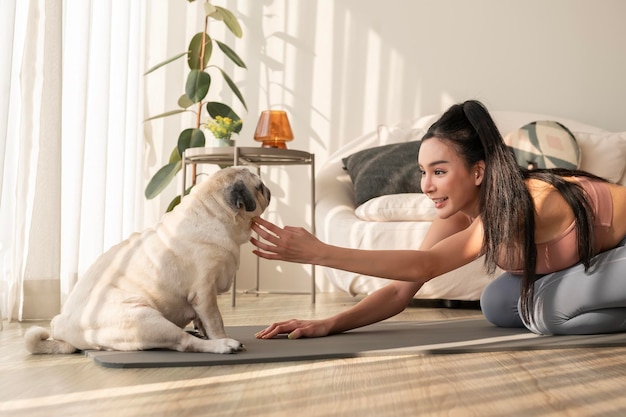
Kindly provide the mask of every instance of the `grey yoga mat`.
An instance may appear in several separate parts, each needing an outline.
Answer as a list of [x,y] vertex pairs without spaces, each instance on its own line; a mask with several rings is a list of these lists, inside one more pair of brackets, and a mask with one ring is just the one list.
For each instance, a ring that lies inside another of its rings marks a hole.
[[419,322],[389,321],[378,323],[336,335],[320,338],[290,340],[283,336],[269,340],[257,340],[253,335],[266,326],[260,325],[225,327],[228,335],[246,345],[246,351],[233,354],[193,353],[159,350],[125,352],[115,351],[85,351],[86,355],[102,366],[116,368],[176,367],[193,366],[205,366],[332,359],[368,356],[399,355],[425,353],[462,353],[495,351],[622,346],[626,345],[626,333],[574,336],[538,336],[524,329],[509,329],[495,327],[482,318],[477,318]]

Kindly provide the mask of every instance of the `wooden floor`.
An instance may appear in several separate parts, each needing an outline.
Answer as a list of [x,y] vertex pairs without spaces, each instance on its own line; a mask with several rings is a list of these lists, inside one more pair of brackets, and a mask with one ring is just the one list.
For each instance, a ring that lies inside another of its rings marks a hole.
[[[609,348],[463,354],[368,357],[352,359],[186,368],[136,369],[112,369],[102,368],[80,354],[52,356],[31,356],[24,350],[22,339],[23,331],[31,324],[5,323],[0,335],[0,416],[172,416],[176,417],[191,416],[394,416],[626,416],[626,349]],[[231,308],[228,294],[221,297],[222,314],[227,325],[263,324],[294,317],[303,318],[324,317],[347,308],[358,300],[344,295],[320,294],[314,307],[306,295],[241,295],[236,308]],[[394,320],[427,320],[480,315],[478,309],[449,309],[421,306],[409,308]]]

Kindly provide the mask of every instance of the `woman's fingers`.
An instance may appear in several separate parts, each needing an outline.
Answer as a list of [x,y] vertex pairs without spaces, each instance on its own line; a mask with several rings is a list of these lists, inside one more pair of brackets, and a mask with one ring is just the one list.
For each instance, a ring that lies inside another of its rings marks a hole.
[[293,319],[285,322],[275,323],[258,333],[254,336],[259,339],[270,339],[282,334],[288,334],[288,339],[297,339],[303,337],[318,337],[327,335],[327,331],[320,321],[305,321]]
[[[249,241],[260,250],[253,250],[253,253],[265,259],[275,260],[276,259],[280,259],[277,255],[281,239],[277,234],[281,229],[277,226],[269,222],[257,217],[258,218],[253,219],[252,230],[257,233],[257,235],[269,243],[263,241],[251,236]],[[268,232],[269,228],[274,232]]]
[[266,259],[275,260],[280,260],[301,263],[311,263],[313,253],[312,248],[318,242],[312,234],[301,227],[297,227],[287,226],[283,228],[277,226],[272,223],[260,218],[254,218],[252,225],[252,230],[257,233],[258,237],[250,237],[250,242],[259,249],[253,251],[256,255]]
[[[283,229],[276,225],[260,217],[255,217],[253,220],[253,226],[257,226],[256,230],[262,230],[264,229],[272,233],[277,236],[279,236]],[[260,225],[261,227],[257,227]]]
[[253,237],[250,237],[250,241],[253,245],[262,250],[270,252],[276,252],[276,246],[274,245],[270,245],[257,239]]
[[298,321],[294,319],[285,322],[275,323],[271,325],[265,329],[257,333],[256,333],[255,337],[259,339],[269,339],[277,336],[283,334],[289,333],[294,330],[297,326]]
[[[263,250],[260,250],[256,249],[258,250],[253,250],[252,253],[262,258],[270,260],[281,260],[281,258],[276,254],[272,252],[267,252]],[[253,245],[257,245],[261,243],[257,242],[259,241],[255,242],[255,239],[251,238],[251,240],[250,240]]]
[[280,241],[280,237],[276,231],[275,231],[271,233],[266,230],[266,228],[259,226],[259,224],[253,221],[252,226],[252,230],[258,234],[261,237],[267,241],[272,243],[275,245]]

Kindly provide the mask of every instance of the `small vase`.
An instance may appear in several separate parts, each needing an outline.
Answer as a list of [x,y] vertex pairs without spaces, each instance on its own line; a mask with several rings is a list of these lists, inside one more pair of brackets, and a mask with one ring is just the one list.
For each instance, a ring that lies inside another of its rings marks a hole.
[[212,146],[215,147],[233,147],[235,146],[235,142],[233,139],[225,138],[214,138],[212,141]]

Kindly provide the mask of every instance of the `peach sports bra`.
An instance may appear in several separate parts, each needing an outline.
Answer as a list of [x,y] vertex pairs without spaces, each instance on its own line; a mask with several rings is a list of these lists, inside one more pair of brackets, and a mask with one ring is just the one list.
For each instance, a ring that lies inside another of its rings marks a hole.
[[[536,274],[545,274],[565,269],[578,263],[580,259],[578,252],[575,223],[573,222],[562,233],[550,241],[537,244],[537,255]],[[589,198],[591,206],[594,212],[595,253],[599,252],[608,230],[611,225],[613,213],[613,203],[611,194],[607,183],[584,177],[575,177],[575,179],[586,192]],[[512,268],[498,265],[504,270],[514,273],[522,273],[521,265]]]

